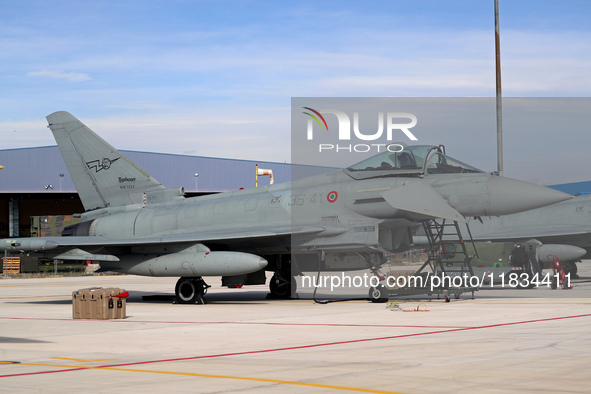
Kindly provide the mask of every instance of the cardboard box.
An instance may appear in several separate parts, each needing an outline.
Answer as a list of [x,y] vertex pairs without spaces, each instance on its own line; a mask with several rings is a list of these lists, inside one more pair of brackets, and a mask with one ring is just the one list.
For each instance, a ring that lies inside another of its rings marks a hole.
[[106,288],[95,287],[91,288],[77,290],[72,293],[73,307],[73,319],[122,319],[126,317],[126,298],[128,295],[124,289],[114,288]]

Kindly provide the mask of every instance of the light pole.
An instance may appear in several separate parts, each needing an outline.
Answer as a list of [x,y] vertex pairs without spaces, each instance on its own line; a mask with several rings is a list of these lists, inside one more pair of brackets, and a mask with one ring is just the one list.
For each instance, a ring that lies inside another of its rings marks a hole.
[[500,39],[499,14],[498,0],[494,0],[495,24],[495,48],[496,82],[496,104],[497,126],[497,169],[498,175],[503,176],[504,172],[503,159],[503,145],[502,114],[502,100],[501,77]]

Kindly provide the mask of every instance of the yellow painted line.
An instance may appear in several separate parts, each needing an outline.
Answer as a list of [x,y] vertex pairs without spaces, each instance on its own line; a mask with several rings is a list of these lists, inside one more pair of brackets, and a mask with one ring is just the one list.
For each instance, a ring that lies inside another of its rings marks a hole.
[[[162,371],[124,368],[111,367],[63,365],[48,364],[28,363],[13,364],[14,365],[35,366],[61,368],[76,369],[85,369],[104,370],[130,372],[150,373],[171,375],[200,377],[222,379],[227,379],[251,381],[280,384],[292,385],[328,389],[341,390],[367,393],[388,394],[402,394],[397,392],[377,390],[342,386],[330,385],[283,380],[247,377],[219,375],[191,373],[167,371]],[[0,362],[0,364],[12,364],[11,362]]]
[[82,362],[88,362],[88,363],[92,362],[109,361],[114,360],[118,360],[115,358],[102,359],[92,360],[88,360],[71,358],[61,357],[50,357],[53,359],[67,360],[71,361]]

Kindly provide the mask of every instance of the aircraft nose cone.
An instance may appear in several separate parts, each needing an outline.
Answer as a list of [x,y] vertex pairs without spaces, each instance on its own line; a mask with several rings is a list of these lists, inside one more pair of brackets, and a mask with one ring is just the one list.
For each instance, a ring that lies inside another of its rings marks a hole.
[[549,205],[570,199],[572,196],[562,192],[541,186],[509,178],[498,176],[490,176],[487,182],[487,188],[489,192],[490,204],[490,211],[488,215],[494,216],[511,214],[529,210]]

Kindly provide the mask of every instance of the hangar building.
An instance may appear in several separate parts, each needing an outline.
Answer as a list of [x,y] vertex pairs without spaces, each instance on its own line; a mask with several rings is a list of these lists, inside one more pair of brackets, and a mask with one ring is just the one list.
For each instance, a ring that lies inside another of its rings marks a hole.
[[[71,178],[57,146],[40,147],[0,150],[0,165],[5,166],[0,171],[0,238],[30,236],[30,217],[48,215],[68,215],[85,212]],[[166,187],[184,187],[187,196],[193,196],[255,187],[255,173],[257,163],[259,168],[272,170],[275,182],[283,182],[291,180],[292,165],[288,163],[266,162],[258,162],[247,160],[231,159],[120,150],[123,154]],[[335,169],[325,167],[297,166],[302,167],[311,175],[330,171]],[[259,186],[268,185],[270,180],[268,176],[262,176],[258,178]]]

